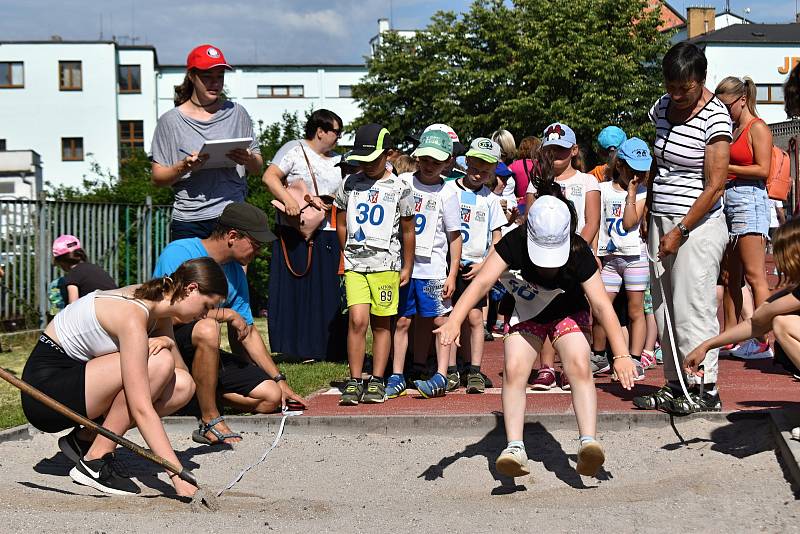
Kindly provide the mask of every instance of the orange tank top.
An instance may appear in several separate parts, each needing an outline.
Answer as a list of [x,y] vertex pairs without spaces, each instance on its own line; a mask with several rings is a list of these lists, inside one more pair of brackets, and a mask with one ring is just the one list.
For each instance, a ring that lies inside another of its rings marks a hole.
[[[747,166],[754,165],[754,154],[749,139],[749,131],[754,123],[763,119],[759,118],[755,118],[749,122],[735,141],[730,145],[730,165]],[[727,179],[731,180],[736,179],[736,174],[729,174]]]

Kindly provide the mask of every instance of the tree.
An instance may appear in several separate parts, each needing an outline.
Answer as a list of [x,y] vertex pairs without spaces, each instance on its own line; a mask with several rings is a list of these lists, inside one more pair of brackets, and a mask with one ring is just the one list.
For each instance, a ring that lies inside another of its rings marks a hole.
[[90,202],[100,202],[134,204],[144,204],[146,197],[151,196],[155,205],[172,205],[174,195],[171,188],[156,187],[151,181],[151,163],[144,150],[132,150],[126,159],[121,161],[117,175],[114,175],[110,169],[104,169],[95,161],[91,161],[91,175],[84,177],[81,188],[70,186],[54,186],[48,182],[49,191],[47,196],[54,200]]
[[647,0],[573,0],[565,3],[554,0],[476,0],[467,13],[437,12],[428,27],[409,39],[392,32],[383,34],[383,42],[373,58],[367,60],[368,75],[352,90],[363,111],[356,125],[371,122],[383,124],[399,138],[435,122],[446,122],[464,139],[485,136],[502,126],[518,136],[539,135],[548,124],[557,120],[570,124],[587,149],[601,128],[612,123],[621,126],[630,135],[653,137],[646,111],[663,92],[659,61],[669,46],[669,36],[658,32],[659,10],[647,10]]

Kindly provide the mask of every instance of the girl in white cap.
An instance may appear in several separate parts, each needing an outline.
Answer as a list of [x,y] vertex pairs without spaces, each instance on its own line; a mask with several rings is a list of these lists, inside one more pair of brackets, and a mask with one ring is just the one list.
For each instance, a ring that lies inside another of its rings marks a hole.
[[515,308],[509,322],[511,327],[504,341],[505,360],[502,399],[508,444],[496,461],[498,472],[513,477],[529,475],[528,460],[523,441],[527,379],[541,351],[545,339],[549,336],[563,363],[572,387],[573,407],[576,415],[580,439],[576,470],[581,475],[595,476],[604,462],[604,451],[595,439],[596,421],[596,393],[589,367],[589,341],[590,306],[607,332],[614,355],[614,368],[625,389],[632,389],[635,369],[611,302],[606,293],[592,252],[584,239],[575,232],[576,218],[574,210],[552,178],[552,169],[543,172],[549,179],[534,178],[538,197],[527,214],[527,223],[505,235],[485,261],[482,269],[454,308],[447,323],[437,330],[442,344],[459,343],[460,326],[474,304],[487,293],[498,278],[515,300]]

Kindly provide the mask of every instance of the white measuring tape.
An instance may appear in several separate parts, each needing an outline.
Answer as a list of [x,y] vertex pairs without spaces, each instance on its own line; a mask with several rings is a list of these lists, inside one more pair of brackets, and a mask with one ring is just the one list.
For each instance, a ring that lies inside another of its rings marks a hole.
[[[663,284],[661,279],[666,272],[662,264],[662,271],[661,276],[656,276],[658,283],[662,299],[662,305],[664,309],[666,328],[669,338],[672,355],[676,368],[680,385],[683,393],[688,402],[693,406],[700,406],[692,398],[689,393],[683,377],[683,369],[679,360],[677,352],[677,345],[675,341],[673,328],[668,304],[664,298],[664,291]],[[654,263],[661,263],[660,259],[651,257],[649,247],[646,247],[648,260]],[[700,396],[703,392],[703,383],[701,380],[700,389]]]
[[276,437],[271,445],[258,460],[244,469],[224,488],[218,492],[216,496],[220,497],[224,492],[229,490],[235,486],[243,478],[246,473],[258,465],[264,462],[270,452],[277,447],[284,431],[286,421],[288,417],[298,416],[303,414],[303,411],[291,411],[285,408],[282,412],[283,415],[281,419]]

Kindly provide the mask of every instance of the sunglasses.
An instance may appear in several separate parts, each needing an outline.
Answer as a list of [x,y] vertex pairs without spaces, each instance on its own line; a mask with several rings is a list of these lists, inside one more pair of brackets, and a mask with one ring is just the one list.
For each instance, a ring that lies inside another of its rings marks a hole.
[[246,238],[249,242],[252,248],[257,252],[263,248],[266,244],[258,241],[246,234],[242,234],[242,236]]
[[342,133],[342,129],[340,128],[338,129],[333,128],[325,130],[327,132],[332,132],[336,134],[337,139],[341,138]]

